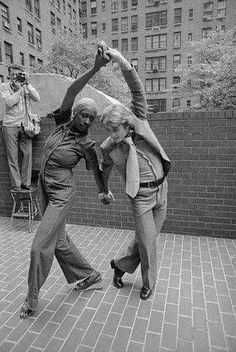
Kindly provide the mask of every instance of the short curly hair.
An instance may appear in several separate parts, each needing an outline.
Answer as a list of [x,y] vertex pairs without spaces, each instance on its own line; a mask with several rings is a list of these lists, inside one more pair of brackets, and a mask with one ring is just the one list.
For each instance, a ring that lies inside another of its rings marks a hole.
[[132,111],[128,109],[121,104],[112,104],[105,108],[105,109],[100,119],[101,123],[106,127],[116,127],[122,125],[126,125],[132,127],[132,115],[133,115]]

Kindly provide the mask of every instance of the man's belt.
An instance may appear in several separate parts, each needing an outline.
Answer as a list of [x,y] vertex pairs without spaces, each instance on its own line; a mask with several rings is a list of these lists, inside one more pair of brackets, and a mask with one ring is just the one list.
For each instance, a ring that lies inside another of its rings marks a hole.
[[163,183],[165,179],[165,176],[164,176],[158,180],[148,182],[140,183],[140,187],[145,188],[153,188],[157,187]]

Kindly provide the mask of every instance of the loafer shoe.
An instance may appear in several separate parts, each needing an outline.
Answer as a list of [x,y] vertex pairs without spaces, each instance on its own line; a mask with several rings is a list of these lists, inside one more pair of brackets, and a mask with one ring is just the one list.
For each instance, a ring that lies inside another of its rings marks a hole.
[[149,299],[152,293],[152,289],[148,289],[144,287],[143,286],[140,292],[140,297],[142,300],[146,300]]
[[102,278],[100,273],[96,272],[96,274],[93,274],[91,275],[87,278],[82,281],[78,282],[75,286],[75,290],[82,291],[93,290],[98,290],[103,288],[102,282]]
[[124,285],[123,281],[122,280],[122,276],[123,276],[125,272],[119,269],[116,265],[114,261],[114,259],[112,259],[110,263],[112,269],[114,269],[113,282],[114,286],[119,289],[123,287]]

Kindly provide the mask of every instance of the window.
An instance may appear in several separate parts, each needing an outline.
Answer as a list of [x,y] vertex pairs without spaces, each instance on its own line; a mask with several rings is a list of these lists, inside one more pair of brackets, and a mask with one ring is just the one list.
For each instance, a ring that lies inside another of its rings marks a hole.
[[82,17],[87,17],[87,5],[85,1],[81,3],[81,6],[80,17],[84,18]]
[[43,66],[43,60],[38,58],[37,60],[37,64],[41,66]]
[[221,18],[226,17],[226,0],[218,0],[217,9],[217,18]]
[[187,100],[186,102],[186,106],[189,107],[191,107],[191,100]]
[[180,76],[177,76],[173,77],[173,84],[176,85],[174,84],[179,84],[180,82]]
[[102,31],[105,32],[106,30],[106,23],[102,23]]
[[212,30],[212,28],[210,27],[206,28],[203,28],[202,31],[202,36],[203,38],[207,38],[209,35],[209,34]]
[[56,20],[55,15],[51,10],[50,15],[50,19],[52,31],[55,32],[55,30]]
[[105,7],[105,1],[102,1],[102,10],[105,10],[106,5]]
[[73,20],[76,20],[76,12],[73,8],[73,12],[72,10],[73,14]]
[[121,9],[125,10],[126,9],[128,8],[128,1],[126,0],[122,0],[121,3]]
[[188,33],[188,41],[192,41],[192,33]]
[[137,15],[133,15],[132,17],[131,15],[131,31],[134,31],[138,29],[138,17]]
[[4,41],[5,57],[5,61],[7,65],[9,65],[13,63],[13,51],[12,44],[8,43],[9,42]]
[[20,52],[20,63],[23,67],[25,64],[25,62],[24,53]]
[[118,40],[116,39],[114,40],[112,40],[112,48],[117,49],[118,49]]
[[67,33],[67,28],[68,27],[64,26],[64,33]]
[[193,18],[193,9],[189,9],[189,14],[188,18],[191,19]]
[[132,38],[131,39],[131,51],[138,51],[138,37],[134,37]]
[[65,0],[63,0],[63,11],[66,12],[66,5]]
[[172,104],[173,107],[179,107],[180,105],[180,99],[178,98],[174,98]]
[[180,24],[182,21],[182,8],[176,8],[178,9],[174,9],[174,24]]
[[59,9],[59,11],[61,7],[61,3],[60,0],[56,0],[57,4],[56,5],[57,9]]
[[4,61],[3,60],[2,55],[1,42],[0,44],[0,62]]
[[145,49],[148,50],[158,49],[162,48],[166,48],[167,46],[167,34],[160,34],[158,35],[150,36],[146,36],[145,39]]
[[213,11],[213,2],[206,2],[208,3],[204,3],[203,6],[203,19],[206,20],[210,20],[212,19]]
[[91,14],[96,14],[97,12],[97,4],[96,0],[91,0],[91,5],[90,3],[91,7]]
[[166,56],[162,56],[160,57],[154,57],[146,58],[145,61],[145,70],[148,71],[153,71],[155,72],[159,70],[166,70],[167,66],[167,58]]
[[17,28],[18,32],[22,33],[22,22],[21,18],[17,17]]
[[3,83],[4,82],[4,78],[3,75],[0,75],[0,83]]
[[190,54],[187,58],[187,63],[188,65],[192,65],[193,62],[192,57]]
[[167,11],[162,11],[158,12],[150,13],[146,14],[146,28],[148,28],[158,26],[167,25]]
[[1,2],[0,4],[2,19],[2,26],[5,28],[10,30],[11,29],[10,22],[9,10],[8,6],[7,6]]
[[118,9],[118,0],[112,0],[111,3],[111,11],[117,11]]
[[57,28],[61,28],[61,19],[57,17]]
[[129,39],[125,38],[121,40],[121,51],[123,52],[127,52],[128,50],[128,40]]
[[121,20],[121,31],[127,31],[128,29],[128,17],[122,17]]
[[72,8],[70,4],[68,2],[68,11],[69,19],[72,20]]
[[[34,0],[34,10],[35,14],[39,19],[40,17],[40,5],[39,0]],[[58,0],[59,4],[60,6],[60,1]]]
[[28,41],[29,43],[34,44],[34,29],[32,24],[28,22],[27,23],[27,27]]
[[131,0],[131,6],[134,7],[138,6],[138,0]]
[[31,12],[32,12],[32,0],[25,0],[26,9]]
[[116,18],[117,19],[112,19],[112,31],[118,31],[118,19]]
[[82,26],[82,35],[84,39],[88,37],[88,34],[87,23],[83,23]]
[[35,56],[34,56],[30,54],[29,55],[29,62],[30,68],[34,69],[35,67]]
[[173,67],[174,69],[178,67],[181,63],[181,55],[179,54],[175,55],[173,55]]
[[37,48],[42,49],[42,34],[40,30],[36,28],[36,32],[35,30],[36,36],[36,44]]
[[91,35],[97,35],[97,22],[91,22]]
[[138,59],[131,59],[131,63],[136,70],[137,72],[138,70]]
[[174,32],[173,37],[173,45],[174,47],[178,47],[181,46],[181,32]]
[[166,110],[166,99],[147,99],[148,111],[148,112],[152,113],[165,112]]
[[145,82],[145,88],[146,92],[156,92],[165,91],[166,89],[166,78],[153,78],[151,79],[146,79]]

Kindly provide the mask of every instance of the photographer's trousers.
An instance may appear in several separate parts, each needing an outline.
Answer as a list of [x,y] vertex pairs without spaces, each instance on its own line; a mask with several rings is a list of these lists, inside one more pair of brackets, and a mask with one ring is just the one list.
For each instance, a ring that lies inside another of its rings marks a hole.
[[90,276],[94,270],[92,267],[79,251],[69,237],[65,230],[65,218],[72,204],[75,194],[75,188],[72,171],[71,169],[55,168],[45,168],[41,176],[40,180],[42,192],[43,208],[43,217],[34,237],[31,250],[31,257],[28,280],[28,291],[27,300],[29,308],[33,310],[37,308],[39,291],[46,279],[52,266],[54,254],[60,266],[68,283],[72,283]]
[[[3,134],[4,140],[6,147],[8,163],[10,171],[10,175],[12,187],[20,188],[21,184],[28,187],[31,185],[32,160],[32,140],[27,134],[23,132],[21,126],[3,126],[2,131],[3,129]],[[19,162],[18,158],[19,150],[21,151],[22,157],[21,167],[19,166]]]

